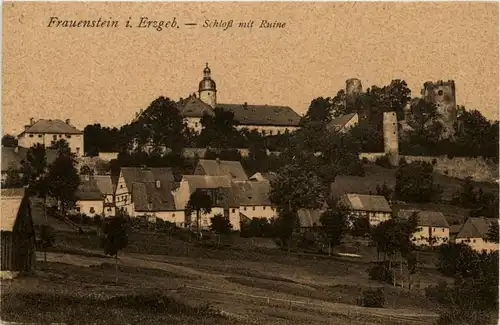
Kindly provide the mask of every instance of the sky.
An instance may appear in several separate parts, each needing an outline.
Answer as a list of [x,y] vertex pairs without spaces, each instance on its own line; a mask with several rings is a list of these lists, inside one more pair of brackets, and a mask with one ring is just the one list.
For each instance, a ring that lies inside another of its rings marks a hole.
[[[137,2],[110,3],[60,2],[3,3],[2,48],[2,133],[18,134],[30,118],[71,119],[71,123],[82,130],[87,124],[96,123],[107,126],[119,126],[131,121],[140,109],[145,109],[156,97],[163,96],[176,100],[197,91],[205,63],[209,63],[217,88],[218,102],[278,105],[290,106],[303,115],[312,99],[320,96],[333,97],[349,78],[360,78],[365,89],[373,85],[385,86],[393,79],[405,79],[414,96],[419,96],[424,81],[455,80],[457,103],[471,109],[478,109],[489,119],[498,119],[499,99],[499,34],[498,3],[362,2],[341,3],[329,2],[246,3],[210,2],[141,3]],[[110,19],[119,21],[118,28],[77,28],[47,27],[52,16],[62,20],[85,20]],[[176,20],[179,28],[154,29],[136,27],[142,16],[152,20]],[[217,20],[233,20],[233,28],[203,28],[204,20]],[[285,28],[276,29],[257,28],[262,20],[285,22]],[[254,28],[237,28],[238,22],[255,20]],[[126,28],[125,23],[129,18],[134,28]],[[194,21],[198,26],[184,26]]]

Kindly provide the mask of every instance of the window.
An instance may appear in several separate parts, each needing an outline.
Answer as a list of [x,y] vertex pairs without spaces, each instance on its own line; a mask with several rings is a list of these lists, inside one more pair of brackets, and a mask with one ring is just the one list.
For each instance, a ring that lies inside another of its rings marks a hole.
[[121,190],[123,188],[123,184],[121,184],[120,187]]
[[266,135],[266,131],[264,130],[262,130],[262,135]]
[[79,212],[80,212],[80,207],[76,207],[76,211]]
[[68,139],[71,138],[71,135],[66,135],[66,136]]
[[195,122],[195,127],[198,127],[198,122]]
[[53,136],[53,140],[57,140],[57,135],[53,135],[52,138]]
[[95,213],[95,211],[94,207],[91,207],[89,211],[91,213]]
[[80,148],[78,146],[76,149],[77,154],[78,153],[80,152]]
[[232,212],[233,213],[235,213],[235,209],[233,207]]
[[248,210],[247,209],[247,207],[244,207],[244,211]]
[[442,232],[445,232],[445,228],[442,228]]
[[37,136],[40,138],[42,138],[42,135],[40,134]]
[[111,212],[112,210],[109,206],[107,209],[108,212]]
[[29,136],[31,139],[34,135],[33,134],[29,134]]
[[443,91],[441,90],[439,90],[438,92],[438,96],[439,94],[440,96],[443,95]]
[[263,206],[263,210],[266,210],[266,206]]
[[255,205],[253,208],[253,211],[257,210],[256,209]]
[[277,135],[280,135],[281,133],[282,132],[278,130],[277,133]]
[[474,239],[471,241],[474,243],[477,241]]
[[272,136],[273,135],[273,131],[272,130],[268,133]]
[[174,214],[173,212],[172,217],[175,217],[175,213]]

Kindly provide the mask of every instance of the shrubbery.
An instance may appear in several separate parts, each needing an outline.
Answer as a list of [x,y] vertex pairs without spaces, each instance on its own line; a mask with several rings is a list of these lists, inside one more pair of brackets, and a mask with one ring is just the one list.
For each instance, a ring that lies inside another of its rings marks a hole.
[[382,288],[377,288],[379,289],[371,290],[364,290],[361,297],[358,302],[359,305],[364,307],[368,307],[379,308],[384,307],[385,301],[385,296],[384,292]]
[[369,275],[370,279],[385,282],[392,284],[393,282],[393,275],[387,264],[388,263],[380,263],[378,264],[373,266],[368,269],[367,271]]

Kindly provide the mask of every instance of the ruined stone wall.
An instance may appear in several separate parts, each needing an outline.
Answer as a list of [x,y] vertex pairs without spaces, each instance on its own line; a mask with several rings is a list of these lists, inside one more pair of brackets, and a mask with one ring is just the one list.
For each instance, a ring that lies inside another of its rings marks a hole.
[[445,156],[439,156],[435,157],[429,156],[400,156],[403,158],[409,163],[416,161],[422,161],[430,163],[434,165],[434,171],[452,177],[463,179],[470,177],[476,181],[494,182],[499,179],[499,165],[488,159],[468,157],[459,157],[449,158]]

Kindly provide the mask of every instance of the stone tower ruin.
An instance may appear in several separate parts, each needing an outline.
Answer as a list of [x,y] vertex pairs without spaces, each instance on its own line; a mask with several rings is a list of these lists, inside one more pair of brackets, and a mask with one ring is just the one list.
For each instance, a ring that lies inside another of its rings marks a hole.
[[384,152],[388,157],[390,162],[393,166],[397,166],[399,163],[399,156],[398,133],[398,124],[396,112],[393,111],[389,112],[383,112],[383,126],[384,148]]
[[346,80],[346,107],[349,108],[354,108],[355,106],[356,100],[358,97],[362,92],[362,85],[361,80],[355,78],[351,78],[351,79]]
[[453,132],[453,126],[457,119],[456,93],[454,80],[444,81],[440,80],[436,82],[430,82],[432,81],[425,82],[421,94],[423,99],[428,102],[434,103],[437,107],[438,112],[441,114],[442,120],[446,133]]

